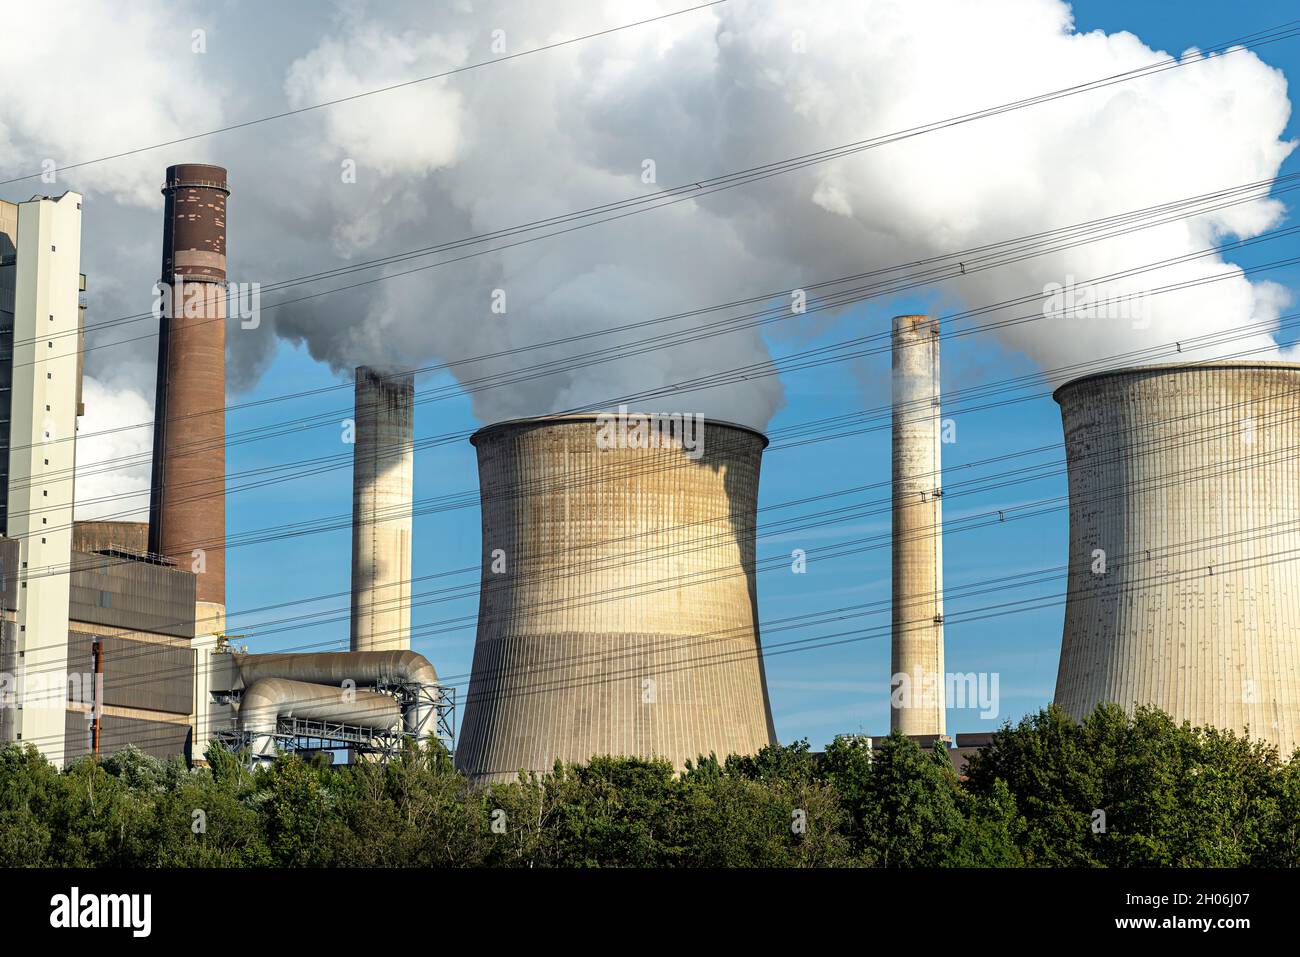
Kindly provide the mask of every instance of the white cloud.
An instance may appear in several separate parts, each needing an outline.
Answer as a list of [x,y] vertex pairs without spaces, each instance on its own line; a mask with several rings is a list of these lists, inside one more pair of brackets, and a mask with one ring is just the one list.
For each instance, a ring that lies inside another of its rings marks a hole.
[[[363,311],[322,309],[280,327],[336,366],[482,355],[561,336],[584,337],[619,324],[1038,231],[1273,176],[1292,146],[1279,140],[1290,110],[1283,76],[1247,52],[1211,58],[1162,75],[920,137],[687,204],[371,288]],[[312,133],[341,150],[365,150],[379,181],[367,189],[330,192],[332,217],[341,224],[384,220],[361,244],[396,250],[636,195],[643,158],[653,158],[661,187],[879,135],[1145,65],[1163,57],[1129,33],[1073,33],[1069,7],[1055,0],[830,2],[814,6],[739,2],[533,58],[459,81],[461,97],[448,111],[460,134],[394,137],[320,116]],[[1273,318],[1282,298],[1213,258],[1130,279],[1112,291],[1129,292],[1222,270],[1228,281],[1154,299],[1149,328],[1095,320],[1038,320],[1001,333],[1001,342],[1050,368]],[[967,277],[947,294],[966,306],[1001,301],[1074,276],[1079,281],[1199,249],[1221,236],[1252,236],[1279,222],[1281,204],[1262,202]],[[476,413],[489,420],[596,402],[614,395],[767,360],[764,340],[749,331],[476,394]],[[438,60],[376,15],[351,19],[288,71],[296,97],[326,98],[341,89],[321,63],[349,63],[347,84],[379,85],[396,75],[374,51],[389,49],[421,70]],[[444,44],[422,40],[425,50],[456,48],[472,61],[487,56],[487,25],[525,19],[511,36],[512,50],[587,31],[600,21],[590,9],[540,3],[531,14],[489,3],[439,21]],[[783,401],[778,380],[757,378],[735,386],[649,403],[653,408],[687,408],[763,426]],[[458,367],[461,381],[626,340],[613,336],[513,359]],[[390,128],[394,106],[377,98],[369,125]],[[487,305],[495,287],[509,294],[509,315],[493,317]],[[1272,347],[1269,336],[1226,344],[1225,351]],[[610,6],[609,23],[631,16]],[[680,330],[718,316],[675,324]]]
[[[1069,7],[1057,0],[831,0],[815,5],[738,1],[467,73],[69,174],[75,186],[117,201],[86,207],[92,321],[145,311],[157,267],[158,215],[131,210],[154,203],[164,164],[193,158],[231,167],[230,238],[232,278],[263,283],[651,192],[640,178],[644,159],[654,159],[660,188],[879,135],[1141,66],[1164,56],[1130,33],[1074,33]],[[1249,52],[1215,57],[1149,78],[915,138],[674,207],[268,312],[257,332],[231,331],[232,380],[243,387],[260,373],[279,338],[304,343],[312,355],[344,372],[361,363],[409,366],[515,351],[512,356],[458,365],[453,371],[466,384],[540,362],[570,363],[585,352],[720,319],[719,312],[625,334],[597,335],[615,326],[1052,228],[1274,176],[1292,144],[1280,141],[1290,110],[1283,75]],[[673,3],[412,3],[347,3],[308,33],[300,17],[269,7],[250,25],[245,9],[137,4],[125,9],[65,5],[9,14],[0,43],[0,160],[12,176],[48,154],[81,159],[446,70],[493,57],[493,29],[503,29],[509,53],[679,8]],[[1051,368],[1277,317],[1287,294],[1211,259],[1133,278],[1116,293],[1222,272],[1228,281],[1154,299],[1150,326],[1080,320],[1031,321],[999,333],[1001,344]],[[770,346],[753,329],[475,392],[474,411],[483,422],[565,408],[746,365],[765,370]],[[960,278],[943,288],[945,304],[976,306],[1190,252],[1225,236],[1253,236],[1279,222],[1283,207],[1272,200]],[[778,378],[754,376],[743,382],[641,404],[764,425],[785,400]],[[89,372],[103,379],[127,363],[152,367],[154,343],[88,353]],[[782,326],[781,348],[799,348],[795,337],[827,328],[824,322]],[[1272,338],[1262,333],[1223,348],[1272,350]],[[208,27],[208,54],[190,53],[190,29]],[[57,84],[36,80],[55,59],[65,64]],[[519,348],[565,336],[563,348],[518,352]],[[507,315],[490,312],[494,289],[507,292]],[[342,182],[339,163],[357,160],[357,182]]]
[[83,399],[86,414],[79,420],[76,456],[75,519],[111,518],[126,521],[148,521],[152,428],[122,428],[152,420],[151,400],[132,387],[107,385],[92,377],[83,379]]
[[[195,54],[193,30],[205,29],[212,16],[193,3],[144,0],[129,5],[57,2],[5,5],[0,37],[0,166],[5,178],[42,171],[45,160],[65,166],[219,127],[223,116],[217,81],[226,58],[218,47]],[[162,170],[157,152],[143,152],[65,172],[55,186],[36,178],[15,185],[28,196],[73,188],[141,206],[161,207]],[[201,158],[211,144],[200,141],[185,146],[191,156]]]

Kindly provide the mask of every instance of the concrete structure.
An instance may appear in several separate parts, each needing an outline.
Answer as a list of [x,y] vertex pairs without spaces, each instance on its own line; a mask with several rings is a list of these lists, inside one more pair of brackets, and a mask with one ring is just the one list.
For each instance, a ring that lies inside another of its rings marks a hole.
[[1300,429],[1300,365],[1221,361],[1203,365],[1147,366],[1088,375],[1058,388],[1069,476],[1070,516],[1068,597],[1055,700],[1068,714],[1081,719],[1102,701],[1159,706],[1177,720],[1250,733],[1278,745],[1286,756],[1300,744]]
[[356,369],[354,424],[351,651],[401,650],[410,648],[410,597],[412,570],[413,421],[414,382],[410,373],[384,376],[365,366]]
[[0,359],[6,466],[3,532],[19,542],[19,592],[13,632],[5,654],[17,672],[15,708],[6,728],[12,739],[36,744],[57,767],[64,763],[65,689],[58,677],[64,673],[69,629],[69,561],[71,553],[76,422],[80,395],[78,343],[82,320],[80,302],[81,195],[69,191],[56,198],[40,197],[18,204],[0,203],[0,291]]
[[[107,554],[73,551],[70,581],[70,619],[65,658],[69,678],[65,724],[67,758],[71,760],[92,751],[94,711],[99,710],[101,754],[106,755],[129,744],[159,758],[192,757],[195,654],[191,646],[194,628],[196,578],[192,573],[117,549]],[[96,643],[99,647],[101,678],[92,679]]]
[[[191,755],[192,734],[194,655],[189,642],[194,628],[194,576],[188,572],[114,552],[110,555],[73,551],[59,576],[67,585],[67,619],[62,639],[52,639],[58,655],[46,656],[40,671],[25,662],[33,655],[17,656],[18,614],[32,587],[23,588],[21,568],[14,575],[2,570],[18,567],[21,541],[0,537],[0,567],[4,638],[0,643],[0,674],[16,676],[19,687],[0,685],[0,742],[32,743],[52,762],[68,762],[92,752],[96,718],[99,722],[100,754],[107,755],[129,744],[162,759]],[[51,724],[38,735],[32,730],[30,718],[38,713]],[[43,694],[39,713],[29,702],[38,690]]]
[[938,322],[929,316],[907,315],[894,318],[892,334],[892,540],[891,729],[910,735],[942,735],[945,731],[944,641],[942,592],[941,431]]
[[88,552],[98,552],[121,551],[142,556],[148,554],[149,525],[145,521],[76,520],[74,524],[72,546],[75,551]]
[[164,311],[160,324],[149,551],[173,559],[179,567],[196,572],[199,633],[224,631],[225,599],[225,422],[226,201],[229,191],[225,169],[201,164],[182,164],[167,169],[161,279]]
[[751,754],[775,740],[761,656],[754,575],[756,504],[763,435],[744,427],[675,416],[677,428],[692,420],[701,431],[687,442],[647,440],[674,424],[670,417],[572,415],[496,424],[475,433],[481,484],[483,551],[480,608],[472,672],[456,754],[457,765],[478,780],[508,780],[519,771],[549,771],[557,759],[579,763],[601,753],[666,758],[678,768],[702,755]]

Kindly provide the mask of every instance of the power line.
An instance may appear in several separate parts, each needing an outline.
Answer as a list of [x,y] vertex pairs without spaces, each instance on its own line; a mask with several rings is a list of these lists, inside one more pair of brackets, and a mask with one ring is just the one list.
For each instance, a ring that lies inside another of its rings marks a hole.
[[[890,633],[891,625],[884,625],[874,630],[876,634],[866,634],[860,630],[822,635],[767,646],[756,653],[747,649],[711,655],[704,660],[724,658],[718,664],[726,663],[725,655],[740,660],[759,657],[766,658],[802,650],[817,650],[883,636]],[[1067,601],[1071,593],[1068,589],[1059,595],[1041,596],[1009,602],[1004,602],[952,613],[945,616],[945,624],[962,624],[973,621],[999,617],[1008,614],[1040,610],[1062,604]],[[1188,574],[1200,574],[1200,567],[1178,573],[1160,573],[1132,583],[1126,587],[1113,589],[1116,594],[1140,591],[1147,581],[1168,581],[1177,574],[1180,578]],[[495,700],[506,700],[512,697],[538,693],[552,693],[565,687],[579,687],[574,682],[545,687],[532,687],[502,695],[493,696]],[[1257,561],[1248,564],[1240,563],[1240,568],[1230,570],[1231,563],[1221,566],[1218,574],[1230,574],[1234,572],[1277,564],[1281,561],[1295,561],[1289,557],[1269,562]],[[1009,586],[1004,578],[988,579],[988,592],[1004,590]],[[689,661],[676,666],[657,669],[657,673],[708,666]],[[903,630],[907,630],[909,625],[928,628],[932,623],[928,617],[904,623]],[[618,680],[630,672],[622,674],[605,674],[589,683],[600,683]],[[1300,553],[1300,549],[1289,549],[1259,557],[1277,559],[1277,556],[1292,556]],[[824,618],[843,609],[832,609],[794,618]],[[712,633],[699,636],[689,636],[677,639],[686,642],[693,642]],[[1050,568],[1022,574],[1016,577],[1060,570]],[[23,740],[24,745],[39,740],[56,740],[51,738]],[[155,737],[154,741],[170,740],[165,737]],[[970,590],[970,595],[981,594],[979,590]],[[794,624],[776,630],[788,630]],[[457,704],[468,704],[468,694],[466,700]],[[874,604],[887,605],[884,601]],[[793,619],[783,619],[787,623]],[[144,739],[137,737],[136,742]]]
[[[824,557],[842,557],[847,554],[852,554],[879,547],[883,544],[888,544],[889,536],[882,535],[858,539],[827,547],[828,551],[838,549],[838,554]],[[588,599],[577,601],[570,600],[546,603],[547,604],[559,604],[563,609],[587,607],[591,605],[613,601],[620,601],[630,597],[637,597],[648,592],[634,592],[631,596],[616,593],[627,592],[626,588],[606,589],[606,591],[615,593],[612,597],[608,597],[595,601]],[[1276,459],[1276,455],[1269,453],[1260,453],[1238,460],[1237,467],[1227,470],[1222,470],[1215,467],[1185,470],[1186,473],[1205,472],[1209,472],[1211,476],[1216,475],[1228,474],[1258,467],[1257,463],[1249,460],[1260,458],[1267,459],[1271,458]],[[761,571],[783,568],[788,561],[788,556],[780,555],[766,559],[756,561],[752,569],[747,568],[743,570],[743,574],[747,575]],[[1154,451],[1149,451],[1148,455],[1165,450],[1169,447],[1175,447],[1188,444],[1186,438],[1189,433],[1185,430],[1179,433],[1179,437],[1172,439],[1158,438],[1147,444],[1154,446]],[[1259,401],[1277,397],[1275,396],[1266,396],[1231,404],[1211,410],[1202,410],[1182,416],[1173,417],[1170,421],[1179,421],[1183,419],[1202,416],[1211,411],[1222,411],[1228,408],[1233,408]],[[673,576],[665,582],[638,583],[637,587],[643,588],[647,585],[664,585],[664,587],[650,589],[650,594],[666,590],[675,585],[679,588],[685,580],[692,577],[701,577],[698,575]],[[567,569],[561,577],[570,578],[580,575],[586,577],[592,574],[591,562],[574,569]],[[624,567],[628,564],[626,555],[617,555],[607,557],[601,560],[608,562],[617,562],[620,567]],[[1212,425],[1198,431],[1203,432],[1209,432],[1209,441],[1217,441],[1221,438],[1219,430]],[[1175,481],[1166,481],[1159,485],[1155,485],[1145,491],[1157,490],[1175,485],[1185,484],[1186,479]],[[663,557],[662,548],[652,546],[645,550],[651,553],[650,561],[657,561]],[[947,527],[948,532],[966,530],[966,526],[958,526],[965,519],[954,521],[950,520]],[[1017,483],[1024,479],[1017,479],[1009,482],[1003,482],[995,485],[973,490],[977,492]],[[1039,507],[1061,501],[1058,499],[1049,499],[1044,502],[1030,503],[1019,508]],[[706,578],[704,583],[727,577],[736,577],[738,573],[731,571],[724,575]],[[807,524],[793,530],[802,530],[827,524],[824,520],[815,523]],[[1034,517],[1047,511],[1054,511],[1058,508],[1049,508],[1024,516],[1013,516],[1013,520],[1020,517]],[[810,561],[824,560],[817,553],[823,550],[814,549],[809,551],[813,556]],[[844,545],[857,545],[865,542],[869,543],[866,548],[855,548],[846,551]],[[1109,489],[1104,488],[1099,490],[1096,497],[1104,499]],[[1130,483],[1126,481],[1111,487],[1124,489],[1129,485],[1139,483]],[[971,516],[967,518],[983,518],[990,517],[993,513],[989,512],[982,515]],[[940,534],[941,530],[931,525],[929,534]],[[1036,481],[1049,476],[1040,475],[1028,477],[1032,481]],[[1236,532],[1214,537],[1219,539],[1241,534]],[[688,527],[694,524],[711,524],[708,520],[702,523],[682,523],[682,527]],[[791,529],[781,529],[776,534],[781,535],[788,534]],[[810,516],[799,516],[788,521],[805,520]],[[1283,410],[1269,415],[1285,416],[1287,411]],[[1297,522],[1277,523],[1288,528]],[[1001,477],[993,476],[974,480],[987,482],[991,478]],[[1099,462],[1089,460],[1089,467],[1096,467]],[[958,486],[948,485],[945,493],[950,495],[950,490]],[[924,537],[925,528],[918,531],[918,537]],[[547,575],[541,577],[548,581],[555,576]],[[980,525],[971,527],[982,527],[993,522],[985,522]],[[695,550],[701,550],[693,543],[688,543]],[[1170,475],[1181,475],[1185,473],[1177,472]],[[1293,394],[1284,391],[1283,396]],[[1130,430],[1115,430],[1120,433]],[[624,539],[615,539],[611,542],[616,542]],[[1288,457],[1288,459],[1297,457],[1293,455]],[[413,629],[414,633],[422,629]],[[625,536],[625,538],[642,536]],[[437,599],[442,602],[448,599]],[[603,543],[595,543],[597,547]],[[1040,468],[1053,463],[1047,463]],[[1162,478],[1169,478],[1168,474]],[[957,494],[971,494],[958,492]],[[999,514],[999,521],[1003,520]],[[55,645],[46,647],[59,647]],[[1117,564],[1113,559],[1112,564]],[[634,551],[631,555],[637,555]],[[1121,454],[1116,451],[1115,455]],[[1185,545],[1188,543],[1179,543]],[[423,630],[427,631],[427,627]]]
[[[617,397],[609,401],[614,404],[660,397],[664,395],[704,390],[793,371],[800,371],[887,351],[889,346],[834,355],[843,348],[881,339],[883,334],[872,334],[782,357],[775,361],[768,360],[663,387]],[[346,467],[352,461],[346,452],[315,461],[325,463],[309,469],[303,467],[312,461],[292,463],[295,469],[291,475],[267,479],[218,493],[206,493],[181,500],[187,502],[231,494],[302,478]],[[1204,278],[1174,283],[1142,291],[1141,295],[1158,295],[1237,278],[1235,273],[1221,273]],[[971,329],[951,331],[942,338],[964,337],[975,333],[1017,325],[1050,317],[1038,313],[984,324]],[[1131,269],[1078,285],[1084,288],[1207,255],[1200,252]],[[941,324],[986,313],[1041,297],[1035,294],[937,319]],[[1240,270],[1245,274],[1268,269],[1300,264],[1300,256]],[[444,444],[469,433],[456,433],[449,436],[414,443],[415,448]],[[193,542],[191,546],[212,548],[221,547],[222,543]],[[1264,236],[1244,243],[1267,241]],[[125,493],[130,497],[138,497],[144,492]],[[585,412],[581,407],[564,412]],[[1287,232],[1300,231],[1300,227],[1290,227]],[[793,364],[791,360],[805,360],[800,364]]]
[[422,77],[257,118],[226,126],[116,153],[58,167],[51,171],[44,170],[0,181],[0,187],[34,178],[97,164],[143,153],[314,111],[376,95],[421,84],[593,39],[720,5],[728,0],[712,0],[705,3],[634,22],[543,45],[519,52],[481,61]]
[[[614,210],[626,210],[601,219],[453,259],[371,279],[277,304],[282,305],[306,301],[347,289],[356,288],[551,237],[717,192],[913,137],[1063,98],[1200,62],[1214,54],[1227,55],[1300,35],[1299,19],[1207,47],[1200,59],[1170,57],[1138,68],[1061,89],[907,129],[704,179],[652,193],[529,222],[427,249],[432,252],[478,243]],[[156,333],[108,344],[116,345],[153,338]],[[121,320],[149,318],[152,312]],[[641,209],[648,202],[656,205]]]
[[[1088,288],[1176,264],[1190,261],[1212,255],[1219,255],[1223,250],[1219,247],[1208,247],[1204,249],[1111,274],[1079,284],[1079,288]],[[718,373],[699,381],[703,383],[695,388],[711,388],[720,385],[727,385],[739,381],[735,377],[738,373],[742,379],[750,379],[791,370],[784,366],[776,369],[776,363],[771,360],[763,360],[762,362]],[[335,464],[331,468],[345,468],[350,462],[350,457],[346,452],[319,459],[287,463],[282,466],[264,467],[256,471],[277,471],[291,468],[295,469],[294,474],[278,479],[269,479],[233,491],[239,491],[296,479],[332,469],[322,468],[307,470],[302,469],[313,462],[331,461]],[[580,362],[565,367],[524,375],[513,373],[514,377],[503,382],[493,382],[488,384],[476,385],[476,380],[470,380],[460,385],[461,391],[472,394],[485,388],[493,388],[528,380],[546,374],[552,374],[584,367],[589,363]],[[939,319],[940,324],[951,324],[959,319],[970,318],[990,312],[1042,298],[1041,292],[1028,295],[955,314]],[[821,354],[831,353],[846,346],[881,340],[887,337],[888,333],[878,333],[844,341],[805,352],[781,357],[777,362],[788,362],[793,359]],[[598,361],[610,361],[653,350],[678,345],[704,338],[704,334],[695,333],[683,338],[679,338],[665,345],[654,346],[649,350],[627,351],[627,346],[619,347],[623,350],[603,357]],[[1228,246],[1240,248],[1284,237],[1300,230],[1300,227],[1289,227],[1284,229],[1271,231],[1251,239],[1239,241]],[[1025,321],[1035,321],[1049,316],[1037,314],[988,324],[971,331],[982,331],[1020,324]],[[1189,288],[1202,284],[1202,281],[1185,281],[1150,290],[1145,290],[1137,295],[1157,294]],[[1244,274],[1285,265],[1293,265],[1300,261],[1300,256],[1242,270]],[[187,451],[194,452],[202,451],[216,447],[211,443],[196,443],[185,447]],[[834,357],[826,361],[840,361],[872,354],[871,350]],[[1220,274],[1206,278],[1205,282],[1213,282],[1236,277],[1232,274]],[[830,305],[814,304],[810,311],[819,311],[824,308],[831,308],[844,304],[842,301]],[[639,396],[627,395],[611,400],[615,402],[627,401]],[[127,462],[135,458],[142,464],[144,458],[140,456],[126,456],[120,461]],[[680,388],[689,384],[689,379],[687,383],[678,383],[671,391],[694,391]],[[146,494],[146,489],[125,494],[131,498]],[[797,369],[815,367],[825,363],[818,360],[809,366],[801,366]],[[950,333],[947,337],[970,334],[970,331]],[[57,479],[51,478],[51,482],[72,480],[65,475]],[[253,441],[268,437],[268,435],[259,435],[244,441]],[[96,464],[101,466],[100,471],[106,471],[102,467],[114,460],[107,460]],[[263,432],[267,429],[277,427],[273,424],[254,430]],[[451,438],[460,438],[469,433],[455,433]],[[708,381],[718,376],[727,377],[712,383]],[[81,474],[99,474],[83,469]],[[435,439],[431,444],[441,444],[443,440]],[[302,421],[310,421],[321,417],[314,416]],[[223,445],[239,444],[227,441]],[[561,362],[570,362],[571,358],[566,358]],[[600,352],[587,354],[600,356]],[[417,401],[421,402],[431,400],[427,398]],[[782,313],[778,318],[785,318]],[[575,409],[567,411],[583,411]]]
[[[884,295],[893,295],[905,290],[1032,258],[1028,253],[990,264],[980,264],[991,255],[988,251],[1022,243],[1040,245],[1054,235],[1086,234],[1111,225],[1130,226],[1120,231],[1041,250],[1037,255],[1064,251],[1085,244],[1247,203],[1270,198],[1270,186],[1283,185],[1273,196],[1300,188],[1300,173],[1250,183],[1127,212],[911,262],[799,286],[806,291],[951,260],[948,265],[854,289],[842,290],[814,302],[807,312],[817,312]],[[536,349],[549,348],[745,305],[769,301],[790,294],[791,289],[785,288],[733,301],[606,328],[585,333],[452,360],[411,370],[410,375],[446,370],[486,360],[506,358]],[[347,382],[223,406],[219,409],[190,413],[171,421],[228,412],[349,388],[353,385]],[[227,434],[227,438],[251,433],[250,442],[267,436],[256,434],[280,425],[333,421],[336,415],[346,415],[349,410],[339,410]],[[1168,213],[1187,206],[1233,197],[1224,203],[1139,225],[1129,225],[1147,216]],[[57,442],[92,437],[154,426],[152,420],[51,440]],[[789,316],[787,309],[765,310],[724,320],[721,325],[764,316],[775,311],[781,319]],[[871,295],[846,297],[846,295],[870,289]],[[29,342],[36,342],[46,337],[36,337]]]

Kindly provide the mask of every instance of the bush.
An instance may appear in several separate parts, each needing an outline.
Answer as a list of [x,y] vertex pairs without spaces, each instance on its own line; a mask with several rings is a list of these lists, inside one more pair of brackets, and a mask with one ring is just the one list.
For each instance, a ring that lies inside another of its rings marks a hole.
[[895,734],[869,748],[860,736],[838,737],[820,757],[805,742],[765,748],[753,756],[701,757],[678,775],[667,762],[606,756],[486,787],[474,786],[454,770],[450,756],[439,744],[409,749],[391,761],[334,767],[318,759],[281,756],[271,767],[249,770],[240,756],[214,748],[204,769],[159,761],[131,747],[99,762],[86,757],[58,773],[30,746],[0,748],[0,866],[282,867],[792,867],[1067,866],[1102,867],[1300,866],[1300,760],[1234,734],[1176,724],[1160,711],[1102,707],[1078,725],[1052,706],[1000,730],[958,779],[944,750],[928,751]]

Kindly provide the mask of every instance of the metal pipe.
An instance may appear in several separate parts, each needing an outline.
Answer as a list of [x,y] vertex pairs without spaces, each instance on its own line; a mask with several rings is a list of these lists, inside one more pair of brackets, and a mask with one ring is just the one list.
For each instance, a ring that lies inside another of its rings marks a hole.
[[238,730],[254,736],[252,753],[263,760],[275,754],[275,734],[280,716],[332,721],[382,732],[393,732],[402,720],[397,700],[389,695],[279,678],[259,678],[244,689],[241,699],[237,722]]
[[359,686],[392,685],[406,684],[435,685],[439,683],[436,671],[424,655],[410,651],[374,651],[366,652],[234,654],[235,663],[246,686],[262,677],[282,677],[317,683],[339,685],[351,679]]
[[96,638],[93,643],[93,651],[95,680],[94,691],[94,709],[92,731],[92,749],[95,760],[98,761],[101,749],[101,739],[103,680],[103,666],[104,650],[102,638]]
[[[373,687],[418,686],[432,692],[440,686],[437,672],[425,656],[409,651],[373,651],[367,652],[241,654],[233,655],[240,678],[245,686],[267,678],[281,678],[339,688],[349,681],[357,688]],[[438,694],[413,695],[402,713],[404,729],[421,740],[428,738],[436,724],[431,711]]]

